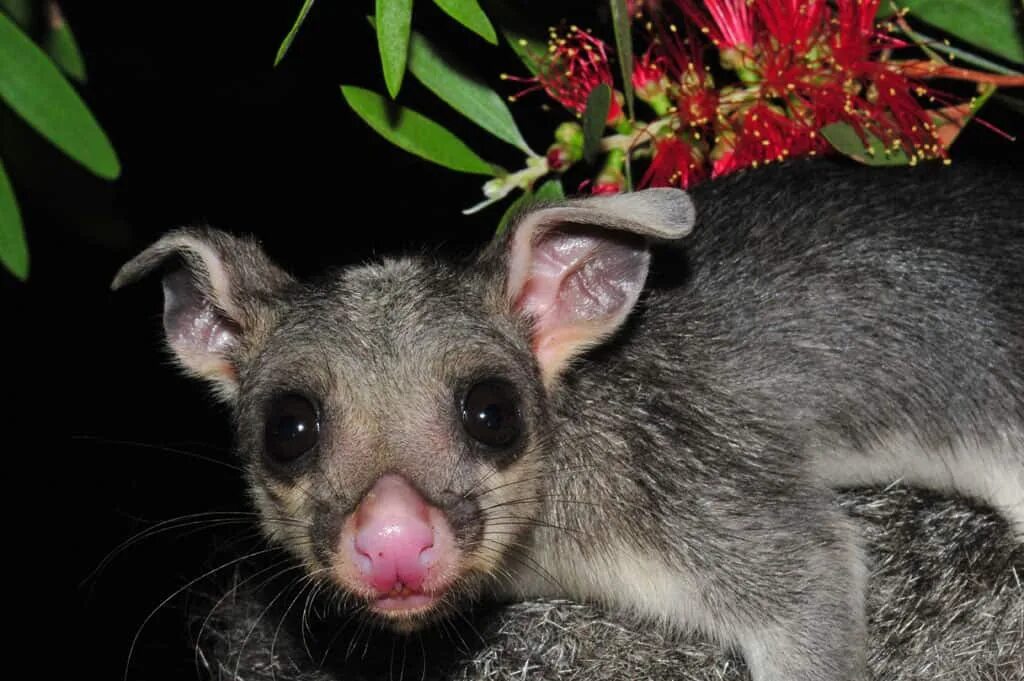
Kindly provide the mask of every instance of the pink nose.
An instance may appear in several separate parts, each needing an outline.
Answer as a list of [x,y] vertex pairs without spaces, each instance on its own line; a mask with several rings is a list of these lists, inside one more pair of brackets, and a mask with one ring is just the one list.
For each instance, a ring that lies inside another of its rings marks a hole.
[[431,523],[430,508],[417,491],[402,478],[396,475],[384,475],[365,496],[355,515],[354,559],[363,580],[379,593],[396,595],[419,591],[435,561],[435,533]]

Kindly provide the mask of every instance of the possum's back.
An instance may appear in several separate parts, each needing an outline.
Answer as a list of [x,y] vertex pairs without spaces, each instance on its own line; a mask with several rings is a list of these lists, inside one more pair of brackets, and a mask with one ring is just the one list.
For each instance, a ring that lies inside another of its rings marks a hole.
[[[806,161],[712,183],[693,192],[698,214],[696,230],[684,247],[688,273],[682,286],[653,293],[638,332],[651,344],[668,341],[696,377],[735,395],[754,413],[775,415],[820,454],[824,473],[841,483],[875,482],[896,477],[990,497],[992,485],[1005,487],[994,495],[1024,508],[1024,217],[1023,176],[965,166],[925,166],[910,173]],[[982,468],[1000,471],[974,481]],[[1006,462],[1012,463],[1007,485]]]

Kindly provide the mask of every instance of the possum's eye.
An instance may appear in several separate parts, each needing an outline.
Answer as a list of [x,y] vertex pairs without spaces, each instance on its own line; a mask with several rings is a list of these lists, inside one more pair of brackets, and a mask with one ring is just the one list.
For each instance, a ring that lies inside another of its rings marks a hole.
[[485,445],[492,447],[507,447],[517,440],[522,429],[522,421],[515,393],[511,386],[500,380],[485,380],[471,386],[464,396],[462,403],[462,420],[465,430],[472,438]]
[[287,393],[273,398],[266,413],[265,434],[265,446],[267,455],[277,463],[288,463],[294,461],[313,448],[318,441],[320,427],[318,411],[314,404],[304,396],[293,393]]

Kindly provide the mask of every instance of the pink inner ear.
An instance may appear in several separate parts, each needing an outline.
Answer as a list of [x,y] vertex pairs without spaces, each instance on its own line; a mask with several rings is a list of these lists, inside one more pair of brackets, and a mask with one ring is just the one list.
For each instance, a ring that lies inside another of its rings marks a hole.
[[575,232],[553,231],[544,235],[529,251],[526,277],[518,296],[514,297],[516,309],[531,316],[534,321],[534,349],[546,377],[551,378],[575,355],[606,337],[620,325],[636,302],[646,278],[649,256],[642,243],[632,240],[612,238],[595,232]]
[[165,302],[163,319],[167,340],[183,365],[198,375],[209,378],[233,378],[234,371],[225,354],[236,344],[238,330],[234,323],[224,317],[197,287],[188,272],[180,270],[169,274],[164,279]]

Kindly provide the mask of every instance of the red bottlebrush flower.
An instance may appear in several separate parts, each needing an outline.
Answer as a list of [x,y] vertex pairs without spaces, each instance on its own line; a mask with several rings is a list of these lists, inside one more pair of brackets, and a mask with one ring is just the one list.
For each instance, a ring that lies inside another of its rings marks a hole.
[[677,100],[677,115],[682,123],[690,127],[704,127],[710,125],[715,118],[719,101],[717,92],[711,89],[701,88],[690,91],[682,90]]
[[871,134],[881,139],[887,148],[900,148],[916,158],[945,157],[946,151],[939,139],[930,115],[916,97],[931,93],[920,82],[900,71],[900,65],[871,59],[884,48],[904,46],[902,42],[881,33],[875,28],[875,16],[880,0],[847,0],[838,3],[838,22],[827,43],[836,74],[848,76],[834,85],[832,91],[818,98],[819,127],[838,120],[851,124],[862,135]]
[[757,166],[815,153],[826,144],[811,126],[789,117],[782,112],[762,103],[758,103],[736,117],[734,130],[720,136],[715,150],[712,177],[718,177],[749,166]]
[[639,187],[666,187],[673,186],[685,189],[706,178],[706,171],[701,153],[687,142],[674,135],[661,138],[655,143],[654,156],[650,165],[639,183]]
[[[594,88],[603,83],[614,88],[614,82],[608,59],[608,49],[604,42],[573,25],[563,37],[552,29],[549,42],[547,58],[534,78],[504,77],[533,85],[518,93],[515,97],[542,88],[550,97],[577,114],[582,114],[586,108],[587,99]],[[610,125],[622,117],[622,109],[617,97],[612,96],[607,121]]]
[[668,84],[666,73],[661,63],[662,59],[653,55],[653,45],[634,62],[634,68],[631,79],[637,96],[644,101],[649,101],[664,94]]
[[874,121],[880,129],[880,137],[894,146],[900,146],[912,153],[916,151],[919,156],[945,156],[945,149],[939,142],[931,116],[916,99],[913,93],[914,86],[910,80],[901,74],[882,65],[878,73],[874,76],[868,102],[873,98],[876,111]]
[[[910,46],[876,27],[875,16],[881,0],[631,0],[630,10],[650,17],[651,42],[635,61],[631,76],[637,96],[657,115],[650,128],[663,138],[636,138],[640,146],[650,145],[651,161],[640,186],[689,186],[710,176],[717,177],[739,169],[833,150],[819,130],[833,123],[849,124],[875,150],[879,139],[886,150],[903,152],[913,160],[946,156],[946,147],[969,116],[947,98],[921,84],[933,74],[922,67],[933,62],[890,60],[889,49]],[[536,78],[514,80],[532,84],[524,92],[541,89],[574,113],[582,114],[594,86],[614,83],[606,44],[574,26],[564,33],[552,32],[548,55]],[[703,60],[710,39],[730,80],[718,89]],[[575,145],[549,150],[548,167],[560,171],[579,159]],[[589,186],[592,193],[620,192],[624,181],[605,171]],[[622,121],[621,96],[615,92],[607,123]],[[985,82],[971,72],[942,65],[946,75]],[[687,20],[678,31],[668,15],[673,11]],[[924,108],[927,101],[946,107],[940,111]],[[1012,77],[998,76],[1010,84],[1020,84]]]
[[780,49],[792,51],[796,55],[805,55],[822,30],[827,8],[825,0],[772,0],[755,3],[757,14],[768,33],[777,41]]
[[898,148],[919,158],[945,155],[930,114],[918,99],[923,94],[934,95],[895,64],[877,60],[884,48],[905,46],[903,42],[879,32],[874,23],[880,0],[756,0],[673,0],[680,10],[706,33],[721,51],[724,65],[735,70],[743,83],[730,91],[727,101],[716,101],[718,136],[730,131],[727,145],[718,149],[714,175],[719,175],[736,168],[829,149],[824,139],[808,135],[829,123],[844,122],[854,127],[862,137],[875,135],[889,148]]
[[848,51],[847,57],[866,58],[869,50],[870,41],[878,33],[875,27],[875,18],[881,0],[841,0],[837,3],[839,27],[835,35],[837,40],[833,41],[833,48],[838,52]]
[[657,38],[650,49],[659,51],[657,58],[672,82],[671,91],[680,121],[688,127],[706,126],[715,116],[719,95],[714,89],[714,81],[704,64],[698,39],[691,31],[685,39],[680,37],[674,25],[659,28]]
[[747,0],[704,0],[701,4],[703,8],[698,7],[696,0],[675,0],[682,12],[707,35],[715,46],[724,49],[745,47],[752,48],[755,43],[755,32],[754,15]]

